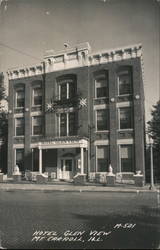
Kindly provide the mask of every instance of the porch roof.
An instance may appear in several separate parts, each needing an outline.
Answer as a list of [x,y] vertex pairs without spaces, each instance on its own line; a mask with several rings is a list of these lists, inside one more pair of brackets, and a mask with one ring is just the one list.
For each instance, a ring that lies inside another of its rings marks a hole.
[[72,137],[58,137],[50,138],[52,137],[46,138],[48,137],[39,139],[39,141],[32,143],[31,146],[32,148],[47,149],[64,148],[79,148],[83,147],[84,148],[88,148],[88,138],[84,137],[74,136],[70,136]]

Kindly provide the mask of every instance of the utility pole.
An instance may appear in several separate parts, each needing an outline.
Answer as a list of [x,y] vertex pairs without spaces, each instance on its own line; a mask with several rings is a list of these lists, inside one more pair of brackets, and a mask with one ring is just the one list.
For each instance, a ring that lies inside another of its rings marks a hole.
[[154,182],[154,172],[153,157],[153,140],[149,135],[149,139],[150,151],[150,190],[154,190],[155,189]]

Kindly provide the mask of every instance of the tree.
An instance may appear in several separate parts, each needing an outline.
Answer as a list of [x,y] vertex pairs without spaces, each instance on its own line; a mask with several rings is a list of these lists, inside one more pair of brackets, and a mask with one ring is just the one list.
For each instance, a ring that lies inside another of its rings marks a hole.
[[4,81],[4,77],[3,73],[0,73],[0,104],[1,106],[1,102],[4,98],[5,100],[6,95],[5,94]]
[[148,134],[152,137],[153,141],[153,150],[154,166],[154,170],[155,180],[160,180],[160,99],[155,106],[154,104],[153,106],[153,110],[151,112],[152,117],[150,121],[148,123]]
[[8,117],[7,112],[3,107],[3,101],[7,100],[6,99],[6,97],[4,85],[4,77],[3,73],[0,73],[0,166],[2,170],[2,171],[6,173],[7,169],[7,152],[8,134]]
[[152,138],[154,142],[154,147],[159,150],[160,150],[160,99],[155,106],[154,104],[153,106],[153,110],[151,112],[152,118],[148,123],[148,132]]
[[7,113],[5,109],[4,110],[2,102],[7,99],[6,98],[6,97],[4,85],[4,77],[3,73],[0,73],[0,138],[2,139],[6,138],[7,134]]

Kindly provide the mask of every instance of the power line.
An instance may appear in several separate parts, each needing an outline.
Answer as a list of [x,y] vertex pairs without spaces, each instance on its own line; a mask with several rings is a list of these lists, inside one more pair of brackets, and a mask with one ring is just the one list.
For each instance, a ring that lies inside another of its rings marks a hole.
[[31,55],[27,53],[23,52],[18,49],[12,47],[3,43],[0,41],[0,46],[2,46],[15,51],[26,56],[30,57],[39,61],[40,59],[41,61],[41,59]]

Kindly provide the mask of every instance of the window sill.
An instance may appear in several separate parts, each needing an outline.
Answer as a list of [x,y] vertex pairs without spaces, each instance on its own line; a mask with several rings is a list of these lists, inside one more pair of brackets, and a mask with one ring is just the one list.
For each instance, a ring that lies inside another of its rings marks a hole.
[[105,96],[103,97],[94,97],[94,100],[96,100],[99,99],[97,100],[102,99],[109,99],[109,97]]
[[109,133],[111,131],[107,130],[103,130],[99,131],[95,131],[95,133],[104,133],[102,132],[107,133],[105,132]]
[[118,133],[119,132],[132,131],[135,130],[133,128],[130,128],[126,129],[118,129]]
[[22,135],[15,135],[14,138],[18,138],[16,137],[20,138],[24,138],[26,136]]
[[30,136],[34,137],[43,136],[43,134],[33,135],[33,134]]
[[21,107],[13,107],[16,109],[22,109],[26,107],[23,106]]
[[32,108],[38,107],[42,107],[42,105],[32,105]]
[[125,97],[132,96],[132,94],[124,94],[120,95],[120,94],[116,96],[118,97]]

